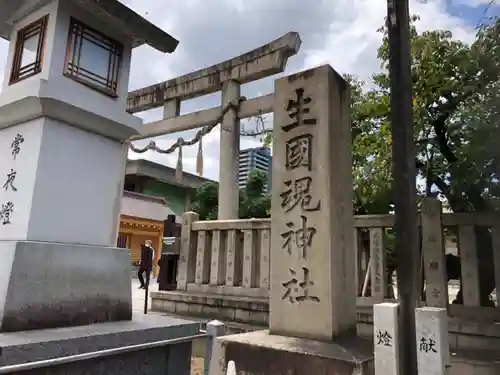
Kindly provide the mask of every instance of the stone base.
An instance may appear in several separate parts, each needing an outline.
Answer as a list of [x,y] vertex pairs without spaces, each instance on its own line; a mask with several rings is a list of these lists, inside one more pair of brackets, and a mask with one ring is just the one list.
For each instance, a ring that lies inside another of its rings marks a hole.
[[[256,330],[261,330],[268,327],[268,315],[269,307],[268,300],[255,298],[195,293],[177,290],[172,292],[160,291],[151,293],[152,304],[150,308],[154,311],[178,315],[184,317],[210,320],[215,319],[222,321],[230,326],[234,324],[252,326]],[[449,317],[450,346],[453,350],[476,349],[486,350],[492,348],[500,348],[500,324],[486,320],[467,320],[455,317]],[[373,340],[373,307],[362,302],[363,298],[358,298],[357,311],[357,332],[359,336]]]
[[132,316],[132,304],[130,274],[130,251],[124,249],[79,245],[22,241],[1,241],[0,246],[2,257],[0,264],[0,332],[10,332],[81,325],[113,321],[130,320]]
[[374,375],[373,346],[372,341],[353,336],[348,336],[338,339],[334,342],[323,342],[312,340],[273,335],[266,331],[256,331],[248,333],[220,337],[216,339],[210,367],[210,375],[225,375],[228,361],[234,360],[238,374],[257,375],[306,374],[311,373],[320,374],[351,375]]
[[269,307],[268,300],[260,298],[242,297],[222,295],[195,293],[183,291],[159,291],[157,292],[151,292],[151,309],[155,311],[168,313],[190,317],[213,319],[260,327],[268,327],[268,315]]
[[[185,320],[161,316],[137,315],[132,321],[103,323],[85,326],[0,334],[0,371],[7,370],[4,366],[12,366],[25,363],[47,360],[116,348],[190,336],[199,334],[200,324]],[[164,374],[189,375],[191,355],[191,342],[186,342],[159,347],[147,348],[62,364],[54,364],[50,366],[25,371],[21,372],[27,375],[50,374],[73,375],[98,374],[115,375],[139,374],[143,375]]]

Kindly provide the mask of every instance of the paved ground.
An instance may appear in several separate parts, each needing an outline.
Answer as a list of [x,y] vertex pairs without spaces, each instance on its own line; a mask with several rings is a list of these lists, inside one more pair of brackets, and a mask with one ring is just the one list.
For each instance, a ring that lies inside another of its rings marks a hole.
[[[191,366],[191,375],[203,375],[203,360],[202,356],[204,345],[202,341],[194,343],[193,349],[193,354]],[[142,313],[144,311],[145,291],[142,289],[138,289],[140,284],[137,278],[132,278],[132,292],[133,308],[134,312]],[[451,303],[456,295],[459,289],[458,285],[449,285],[449,297]],[[156,279],[152,279],[150,286],[150,291],[158,291],[158,286]],[[148,314],[157,314],[159,313],[152,312],[148,310]]]
[[[134,312],[144,312],[145,290],[143,289],[138,289],[140,284],[137,278],[132,278],[132,296],[133,308]],[[158,284],[154,278],[150,283],[149,291],[158,291]]]
[[[203,370],[204,362],[202,357],[203,353],[204,346],[204,342],[200,340],[193,344],[193,355],[191,363],[191,375],[203,375]],[[138,289],[140,284],[137,278],[132,278],[131,285],[132,283],[132,300],[134,313],[135,312],[143,313],[144,309],[145,294],[145,290],[141,289]],[[150,291],[158,291],[158,285],[155,278],[150,282]],[[153,312],[148,310],[148,314],[160,314]]]

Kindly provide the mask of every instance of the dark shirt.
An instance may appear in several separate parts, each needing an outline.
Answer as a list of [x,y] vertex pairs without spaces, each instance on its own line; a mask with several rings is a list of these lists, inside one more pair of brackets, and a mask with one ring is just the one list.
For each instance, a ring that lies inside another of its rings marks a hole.
[[153,249],[150,247],[143,245],[141,247],[141,259],[140,268],[147,270],[151,270],[152,269],[153,257]]

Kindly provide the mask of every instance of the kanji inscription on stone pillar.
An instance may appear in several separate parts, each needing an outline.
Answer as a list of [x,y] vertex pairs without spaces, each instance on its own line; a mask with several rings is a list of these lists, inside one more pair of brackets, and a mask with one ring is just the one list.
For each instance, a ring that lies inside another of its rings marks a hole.
[[324,340],[329,340],[341,333],[354,328],[356,323],[355,307],[356,299],[352,234],[353,222],[351,160],[351,134],[348,85],[328,64],[317,68],[279,79],[275,84],[273,175],[271,242],[270,330],[272,334]]

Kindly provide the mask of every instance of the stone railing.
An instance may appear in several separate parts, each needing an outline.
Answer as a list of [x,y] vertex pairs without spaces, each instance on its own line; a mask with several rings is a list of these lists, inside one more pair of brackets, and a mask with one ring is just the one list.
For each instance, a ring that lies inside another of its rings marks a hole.
[[[185,213],[183,223],[177,289],[189,292],[214,295],[237,296],[261,299],[267,299],[269,295],[270,256],[270,219],[231,220],[217,221],[199,221],[196,213]],[[450,316],[477,318],[500,321],[500,308],[480,307],[479,278],[475,232],[475,226],[490,228],[492,235],[496,283],[500,286],[500,214],[442,214],[440,201],[428,199],[424,202],[419,217],[419,223],[423,253],[422,263],[426,279],[425,298],[427,306],[447,307],[449,303],[445,253],[445,228],[458,236],[457,246],[462,262],[462,275],[463,305],[449,305]],[[394,299],[388,284],[386,268],[387,258],[384,241],[388,238],[387,234],[394,226],[394,215],[364,215],[355,217],[353,230],[358,298],[358,307],[371,307],[374,303]]]
[[178,281],[178,289],[202,293],[216,294],[262,298],[269,296],[269,277],[270,219],[229,220],[219,221],[197,221],[196,213],[186,213],[184,217],[181,238],[181,253],[179,262]]

